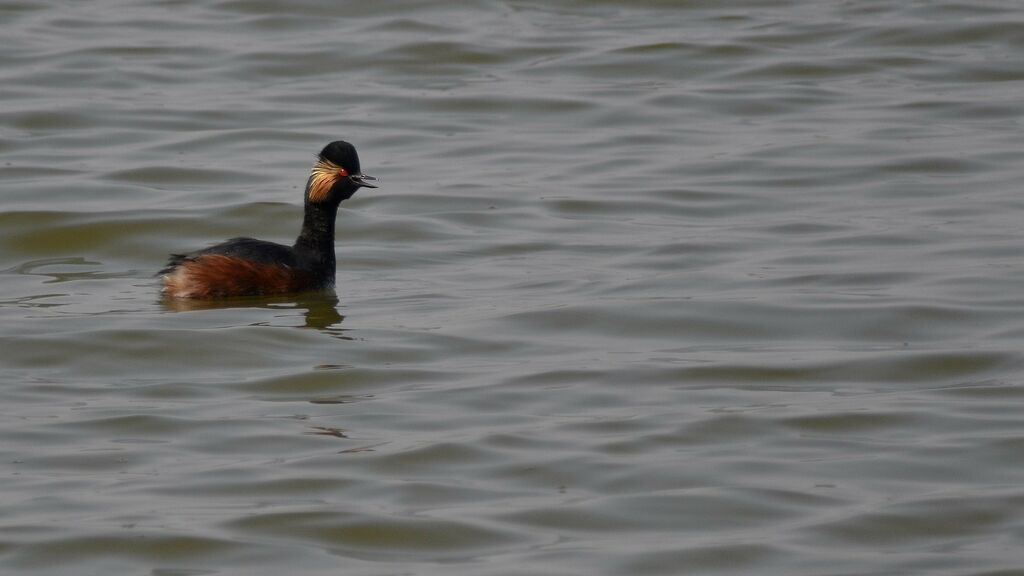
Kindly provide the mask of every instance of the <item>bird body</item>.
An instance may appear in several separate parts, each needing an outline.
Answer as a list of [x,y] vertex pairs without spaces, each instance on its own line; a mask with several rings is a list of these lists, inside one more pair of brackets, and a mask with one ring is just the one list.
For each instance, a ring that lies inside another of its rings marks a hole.
[[360,187],[376,188],[373,178],[362,173],[354,146],[341,140],[327,145],[318,156],[305,187],[303,225],[295,244],[290,246],[244,237],[234,238],[217,245],[185,254],[173,254],[165,268],[159,272],[163,277],[163,295],[173,298],[218,298],[253,295],[276,295],[326,289],[334,286],[336,263],[334,249],[335,220],[340,202],[351,197]]

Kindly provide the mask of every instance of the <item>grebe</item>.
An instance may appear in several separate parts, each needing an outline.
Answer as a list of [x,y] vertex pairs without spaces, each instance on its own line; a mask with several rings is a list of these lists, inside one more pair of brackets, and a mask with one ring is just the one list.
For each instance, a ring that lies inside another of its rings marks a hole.
[[284,294],[326,289],[334,286],[336,265],[334,246],[335,220],[339,204],[350,197],[361,187],[376,188],[375,178],[362,173],[356,149],[346,141],[336,141],[326,145],[318,155],[305,188],[303,225],[293,247],[246,237],[235,238],[208,248],[185,254],[172,254],[167,266],[159,272],[163,275],[163,295],[174,298],[218,298],[235,296]]

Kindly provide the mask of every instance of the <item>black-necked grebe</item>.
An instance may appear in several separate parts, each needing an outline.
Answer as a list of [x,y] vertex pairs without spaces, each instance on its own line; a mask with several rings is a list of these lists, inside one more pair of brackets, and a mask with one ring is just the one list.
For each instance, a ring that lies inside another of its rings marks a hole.
[[376,188],[375,178],[362,174],[357,153],[352,145],[341,140],[327,144],[319,154],[305,188],[304,219],[301,231],[292,247],[245,237],[235,238],[208,248],[186,254],[173,254],[165,268],[159,272],[163,275],[163,294],[175,298],[215,298],[250,295],[273,295],[325,289],[334,286],[336,264],[334,248],[335,219],[340,202],[349,198],[361,187]]

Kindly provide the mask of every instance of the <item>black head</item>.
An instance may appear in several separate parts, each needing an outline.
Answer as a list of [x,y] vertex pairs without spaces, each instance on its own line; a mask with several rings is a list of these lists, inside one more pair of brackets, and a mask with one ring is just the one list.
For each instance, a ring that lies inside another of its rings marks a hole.
[[330,143],[324,147],[318,155],[318,159],[332,162],[347,169],[351,175],[360,173],[360,165],[357,153],[354,146],[348,142],[339,140]]
[[307,187],[307,200],[317,203],[333,200],[339,202],[351,197],[359,187],[377,188],[374,183],[376,179],[361,172],[358,155],[353,145],[347,142],[338,140],[326,145],[318,155],[318,162],[314,165]]

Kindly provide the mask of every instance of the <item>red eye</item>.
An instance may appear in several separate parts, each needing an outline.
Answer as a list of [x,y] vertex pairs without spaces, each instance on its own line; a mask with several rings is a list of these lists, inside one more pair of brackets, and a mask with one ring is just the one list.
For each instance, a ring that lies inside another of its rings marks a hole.
[[339,168],[338,173],[338,175],[344,177],[344,176],[348,176],[349,174],[347,170],[343,168]]

